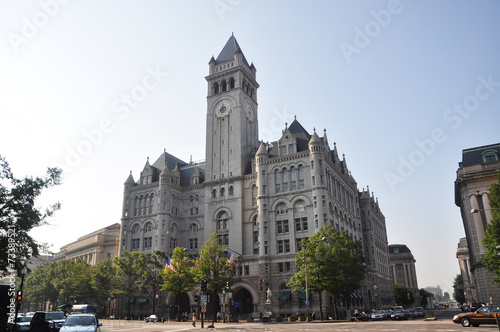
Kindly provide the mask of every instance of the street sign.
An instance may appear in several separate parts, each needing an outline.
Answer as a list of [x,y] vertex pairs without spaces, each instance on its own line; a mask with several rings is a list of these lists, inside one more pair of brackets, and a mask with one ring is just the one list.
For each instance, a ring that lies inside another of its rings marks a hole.
[[206,312],[206,305],[202,305],[201,308],[201,312]]
[[200,298],[200,303],[201,305],[205,305],[206,306],[208,302],[208,296],[206,295],[201,295]]

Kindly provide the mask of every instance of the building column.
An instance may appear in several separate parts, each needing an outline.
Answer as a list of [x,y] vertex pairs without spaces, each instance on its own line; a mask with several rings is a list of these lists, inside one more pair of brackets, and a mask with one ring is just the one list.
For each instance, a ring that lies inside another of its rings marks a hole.
[[489,196],[487,192],[486,192],[482,194],[481,194],[484,210],[486,217],[487,222],[488,224],[491,223],[492,219],[492,215],[490,207],[490,203]]
[[[485,254],[486,250],[482,243],[482,240],[485,236],[485,232],[481,218],[481,214],[479,213],[473,213],[472,216],[476,231],[477,240],[480,253],[481,256]],[[479,211],[479,207],[476,195],[472,195],[471,197],[470,195],[470,201],[472,209],[478,209]]]

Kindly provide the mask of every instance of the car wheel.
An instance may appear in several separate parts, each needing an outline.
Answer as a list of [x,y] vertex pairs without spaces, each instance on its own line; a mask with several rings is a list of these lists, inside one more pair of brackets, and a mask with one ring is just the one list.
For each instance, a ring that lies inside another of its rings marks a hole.
[[464,317],[460,319],[460,322],[463,327],[470,327],[471,323],[470,325],[470,320],[468,318]]

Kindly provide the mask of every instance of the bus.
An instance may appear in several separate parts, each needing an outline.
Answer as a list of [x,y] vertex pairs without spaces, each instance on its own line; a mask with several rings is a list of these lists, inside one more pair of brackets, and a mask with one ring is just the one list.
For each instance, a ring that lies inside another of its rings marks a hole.
[[98,310],[98,309],[97,305],[85,304],[76,304],[72,306],[70,312],[72,313],[70,314],[84,313],[97,314]]

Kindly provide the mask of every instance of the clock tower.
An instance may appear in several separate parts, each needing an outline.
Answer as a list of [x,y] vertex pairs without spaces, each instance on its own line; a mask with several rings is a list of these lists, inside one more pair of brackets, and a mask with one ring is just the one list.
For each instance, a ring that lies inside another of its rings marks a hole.
[[248,63],[233,34],[215,60],[213,56],[209,63],[209,74],[206,78],[208,85],[207,107],[206,152],[206,168],[205,181],[218,181],[245,174],[246,169],[250,166],[251,153],[258,148],[258,131],[257,92],[259,85],[256,80],[256,69],[253,64]]

